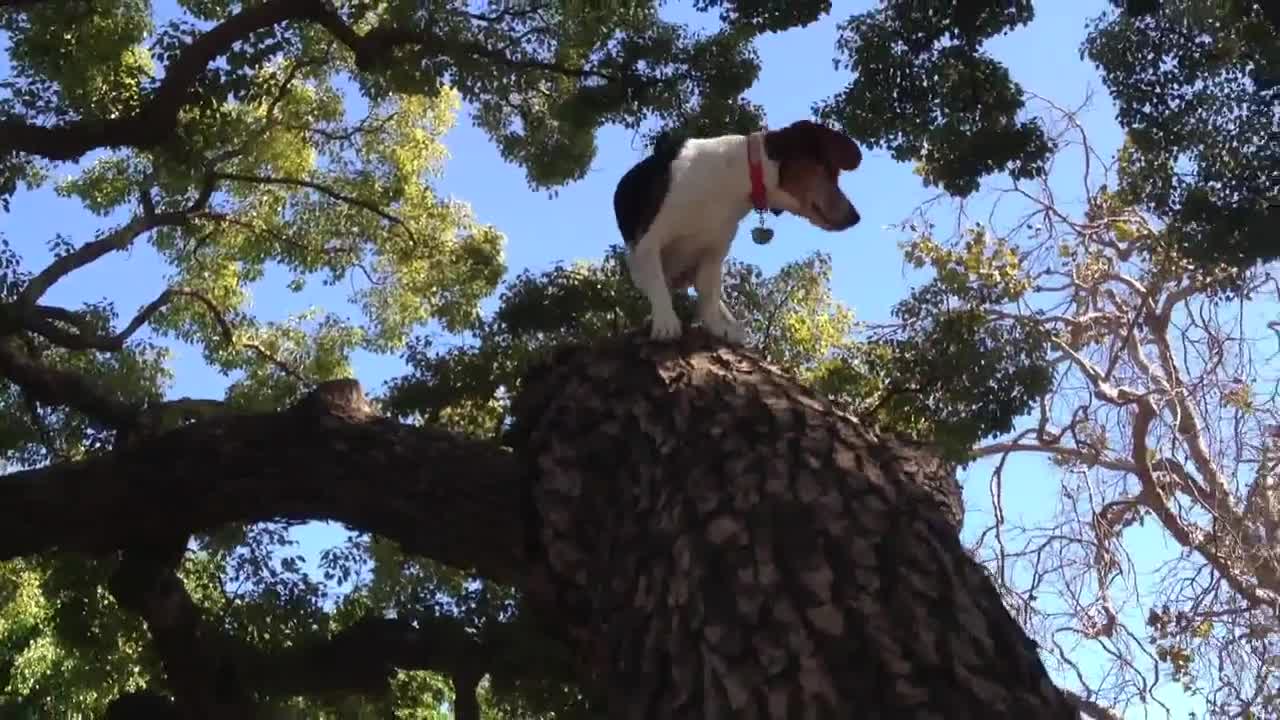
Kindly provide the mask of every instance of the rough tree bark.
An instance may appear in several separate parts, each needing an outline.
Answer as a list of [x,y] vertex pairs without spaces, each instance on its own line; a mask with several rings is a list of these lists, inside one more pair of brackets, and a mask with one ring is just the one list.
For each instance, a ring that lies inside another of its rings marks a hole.
[[693,333],[674,346],[629,339],[608,347],[568,349],[532,378],[516,407],[512,440],[533,472],[537,548],[529,575],[533,595],[556,610],[591,662],[587,674],[608,693],[611,718],[1072,718],[1077,712],[1047,677],[1033,644],[1004,608],[990,580],[959,544],[960,500],[954,472],[921,446],[866,429],[751,355],[718,346]]
[[[57,548],[100,553],[159,544],[230,521],[289,517],[333,519],[398,540],[408,549],[519,587],[546,629],[576,649],[584,686],[607,698],[610,718],[1074,718],[1072,703],[1051,683],[1031,641],[1003,607],[993,584],[959,544],[959,492],[951,469],[918,445],[862,427],[754,357],[691,332],[677,344],[652,345],[634,335],[589,347],[566,348],[527,379],[507,448],[373,417],[353,382],[331,383],[285,413],[221,418],[193,424],[93,460],[13,474],[0,481],[0,559]],[[172,643],[204,658],[166,659],[171,687],[192,718],[219,716],[202,698],[295,692],[342,680],[338,665],[362,667],[352,689],[374,689],[391,667],[479,668],[470,642],[374,620],[319,648],[298,648],[286,657],[264,658],[232,643],[202,644],[210,631],[176,595],[184,593],[165,562],[142,574],[126,557],[120,568],[144,578],[112,588]],[[202,672],[216,676],[204,690],[194,686]],[[385,649],[379,663],[355,658]]]

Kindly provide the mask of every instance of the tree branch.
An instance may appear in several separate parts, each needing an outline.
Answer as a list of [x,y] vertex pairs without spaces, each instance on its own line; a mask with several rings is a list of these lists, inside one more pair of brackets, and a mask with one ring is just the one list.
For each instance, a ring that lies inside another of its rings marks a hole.
[[453,54],[483,60],[514,71],[546,71],[573,78],[614,81],[622,79],[604,72],[535,60],[520,60],[477,42],[451,42],[430,32],[380,26],[362,35],[349,25],[326,0],[268,0],[241,10],[195,39],[165,69],[164,77],[155,91],[137,112],[123,117],[74,121],[50,127],[12,118],[0,119],[0,155],[9,152],[27,153],[58,161],[73,160],[94,149],[108,147],[155,148],[168,140],[176,130],[181,109],[193,100],[193,88],[212,62],[252,34],[291,20],[311,21],[324,28],[354,53],[357,65],[362,71],[375,67],[396,48],[408,46],[429,46],[441,55]]
[[190,298],[200,303],[214,319],[225,342],[232,347],[239,345],[253,352],[274,366],[286,375],[305,385],[309,381],[300,371],[294,368],[278,356],[257,342],[241,342],[237,343],[234,330],[230,322],[214,301],[204,294],[194,290],[178,288],[174,288],[165,292]]
[[[862,426],[757,359],[692,331],[675,344],[652,343],[640,332],[590,348],[568,347],[527,375],[506,441],[518,450],[375,417],[354,381],[327,382],[286,412],[219,416],[136,442],[91,460],[16,473],[0,479],[0,559],[57,549],[100,553],[124,548],[143,596],[132,598],[172,652],[203,637],[165,573],[149,576],[143,569],[170,567],[174,538],[235,522],[287,519],[335,520],[395,541],[409,554],[421,555],[519,589],[538,621],[570,646],[582,684],[609,699],[611,717],[729,717],[751,707],[780,708],[789,714],[847,716],[863,709],[888,717],[925,713],[977,716],[995,707],[1001,717],[1071,718],[1074,709],[1051,683],[1035,650],[987,577],[959,543],[960,491],[953,468],[927,447]],[[337,665],[315,651],[226,664],[190,660],[191,696],[234,705],[257,682],[307,686]],[[436,662],[445,648],[381,623],[351,633],[402,662]],[[327,645],[329,657],[356,658],[351,646]],[[467,688],[474,667],[452,674]],[[863,657],[880,658],[870,680]],[[939,684],[939,671],[964,680]]]
[[274,177],[235,173],[221,173],[216,173],[216,178],[238,182],[265,185],[282,185],[309,189],[322,194],[332,199],[360,208],[378,216],[387,222],[404,230],[411,242],[416,242],[413,234],[403,219],[382,209],[377,204],[350,195],[316,182],[294,178]]
[[454,720],[480,720],[481,714],[478,699],[476,694],[482,675],[473,672],[471,673],[454,673],[450,676],[454,692]]
[[[368,415],[355,381],[335,381],[320,386],[295,408],[279,413],[226,416],[191,424],[102,457],[16,473],[0,478],[0,558],[7,559],[56,548],[99,553],[165,539],[178,532],[209,531],[226,523],[290,519],[333,520],[398,541],[407,552],[424,555],[501,582],[514,582],[521,566],[520,468],[511,454],[493,443],[469,440],[444,431],[409,426]],[[421,522],[425,506],[438,521],[428,526]]]
[[125,249],[140,236],[158,227],[179,224],[187,219],[188,213],[208,201],[206,197],[187,210],[134,217],[122,226],[102,237],[85,244],[73,251],[56,259],[28,282],[19,295],[16,304],[25,310],[31,308],[47,292],[50,287],[69,274],[91,263],[112,252]]
[[[177,296],[185,293],[177,289],[168,289],[146,306],[119,332],[108,336],[97,333],[81,315],[61,307],[36,306],[25,322],[26,328],[63,348],[70,350],[96,350],[104,352],[119,352],[127,341],[161,309],[170,303]],[[76,328],[75,332],[64,330],[57,322],[68,324]]]
[[1136,474],[1139,470],[1133,463],[1112,458],[1108,459],[1100,454],[1095,455],[1080,449],[1061,445],[1037,443],[997,442],[974,448],[971,452],[974,458],[980,458],[1009,453],[1032,453],[1045,454],[1060,458],[1073,460],[1090,466],[1094,466],[1120,472]]
[[[431,670],[479,680],[487,661],[497,656],[508,637],[502,634],[479,638],[455,618],[430,615],[408,620],[366,616],[328,637],[299,643],[275,652],[261,651],[210,624],[175,572],[186,539],[176,535],[169,544],[128,550],[110,582],[110,590],[121,606],[143,618],[163,663],[169,684],[185,709],[249,716],[256,696],[288,696],[338,692],[384,694],[396,669]],[[537,675],[537,667],[526,670]]]
[[189,535],[179,531],[168,537],[127,549],[108,584],[111,594],[122,607],[140,616],[145,623],[162,662],[169,687],[188,714],[195,717],[248,716],[252,715],[252,699],[234,679],[234,668],[223,660],[229,649],[227,639],[206,623],[201,612],[175,571],[185,549]]
[[1155,478],[1156,470],[1149,457],[1147,437],[1152,424],[1157,416],[1157,411],[1150,399],[1139,402],[1133,419],[1132,442],[1132,461],[1139,470],[1138,475],[1142,488],[1139,499],[1156,517],[1175,540],[1186,549],[1196,551],[1222,578],[1240,596],[1256,606],[1275,610],[1280,609],[1280,594],[1259,586],[1254,578],[1249,578],[1218,550],[1220,541],[1197,526],[1186,524],[1173,509],[1168,495]]
[[315,13],[321,4],[320,0],[269,0],[263,3],[247,7],[198,37],[165,68],[164,78],[147,102],[133,115],[99,120],[80,120],[49,127],[14,119],[0,120],[0,152],[13,151],[34,154],[53,160],[73,160],[96,148],[117,147],[152,148],[164,143],[176,129],[180,110],[191,101],[193,87],[212,62],[255,32],[269,28],[286,20],[305,18]]
[[117,429],[130,427],[136,422],[140,408],[112,396],[103,389],[78,373],[47,367],[32,358],[20,347],[17,337],[0,337],[0,374],[23,389],[33,400],[44,404],[69,407],[107,427]]

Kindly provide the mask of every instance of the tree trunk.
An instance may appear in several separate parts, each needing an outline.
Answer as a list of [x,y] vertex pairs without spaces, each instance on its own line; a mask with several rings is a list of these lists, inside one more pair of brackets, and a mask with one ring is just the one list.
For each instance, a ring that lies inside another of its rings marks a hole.
[[[526,379],[506,446],[376,417],[354,381],[327,383],[286,412],[208,418],[87,460],[16,472],[0,478],[0,560],[55,549],[103,554],[126,550],[111,586],[121,604],[144,617],[170,676],[164,680],[185,718],[221,718],[208,698],[237,700],[320,691],[384,692],[393,668],[424,669],[474,679],[495,662],[508,674],[562,678],[550,654],[520,653],[519,626],[474,635],[455,621],[369,617],[325,639],[268,655],[222,633],[190,599],[170,562],[150,562],[138,553],[226,523],[279,519],[329,519],[394,540],[405,549],[519,588],[542,622],[537,631],[567,640],[579,662],[584,689],[606,700],[610,719],[982,718],[1020,720],[1076,717],[1071,703],[1051,683],[1032,643],[1005,609],[991,581],[959,544],[960,497],[953,470],[918,445],[864,428],[750,355],[691,332],[676,344],[652,344],[634,336],[562,351]],[[155,698],[131,695],[112,709],[128,717],[126,706]]]
[[533,471],[532,492],[538,526],[525,529],[537,551],[527,590],[531,600],[566,625],[591,679],[606,694],[610,717],[643,720],[670,718],[1074,718],[1076,710],[1049,680],[1033,644],[1005,609],[992,583],[959,544],[959,491],[953,471],[916,444],[879,435],[832,409],[779,372],[749,356],[691,334],[675,345],[650,344],[631,338],[595,348],[565,350],[527,380],[511,439]]

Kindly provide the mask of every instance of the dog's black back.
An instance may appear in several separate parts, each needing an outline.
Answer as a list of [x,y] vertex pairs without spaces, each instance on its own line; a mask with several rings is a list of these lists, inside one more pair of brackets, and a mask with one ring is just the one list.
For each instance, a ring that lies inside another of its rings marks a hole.
[[619,181],[614,196],[614,209],[619,230],[627,247],[632,247],[649,228],[660,210],[670,187],[671,179],[671,164],[683,149],[685,142],[683,138],[673,140],[665,132],[657,137],[652,154],[642,160],[625,173]]

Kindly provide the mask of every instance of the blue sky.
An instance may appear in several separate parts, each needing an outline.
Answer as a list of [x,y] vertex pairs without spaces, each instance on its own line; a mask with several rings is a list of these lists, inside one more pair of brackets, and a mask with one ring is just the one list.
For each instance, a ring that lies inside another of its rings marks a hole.
[[[594,259],[618,238],[610,203],[616,179],[643,154],[639,140],[623,129],[607,128],[598,137],[599,153],[587,178],[560,190],[555,198],[528,189],[521,170],[505,163],[483,133],[471,126],[465,114],[445,139],[452,156],[436,189],[471,204],[479,220],[498,226],[507,236],[506,257],[510,273],[547,268],[558,260]],[[770,270],[819,249],[832,255],[834,294],[865,320],[886,320],[892,307],[919,279],[904,268],[896,234],[885,226],[901,221],[936,191],[923,187],[908,164],[896,163],[883,150],[866,150],[863,166],[840,181],[863,215],[862,224],[842,234],[823,233],[788,215],[770,221],[777,234],[771,245],[757,246],[745,238],[751,220],[743,224],[732,255]],[[1108,158],[1122,140],[1108,98],[1094,69],[1079,57],[1087,21],[1105,9],[1102,0],[1077,2],[1038,2],[1035,23],[989,45],[1022,85],[1062,105],[1076,106],[1089,89],[1095,93],[1093,106],[1083,117],[1095,146]],[[758,40],[764,69],[749,97],[767,109],[770,124],[781,125],[809,116],[812,104],[839,90],[849,80],[845,72],[832,69],[838,21],[872,6],[869,1],[836,2],[833,13],[815,25]],[[49,301],[74,304],[109,296],[125,316],[163,290],[164,273],[154,254],[142,244],[61,282],[49,295]],[[11,214],[0,216],[0,231],[33,265],[47,258],[43,244],[58,231],[82,243],[109,221],[91,216],[74,201],[60,199],[47,187],[15,197]],[[1030,523],[1052,511],[1058,489],[1054,472],[1039,460],[1016,458],[1005,470],[1005,507],[1010,519]],[[335,309],[342,305],[343,287],[293,295],[271,278],[255,289],[255,311],[265,318],[281,318],[315,304]],[[205,368],[195,350],[177,346],[175,396],[219,397],[228,380]],[[967,535],[987,524],[992,508],[986,485],[990,464],[979,464],[966,473]],[[398,359],[360,355],[356,361],[357,376],[371,392],[403,370]],[[1131,551],[1151,569],[1171,551],[1160,534],[1148,528],[1131,538]],[[301,531],[302,551],[312,556],[339,536],[335,528],[320,527]],[[1180,718],[1196,707],[1174,687],[1156,692]],[[1063,178],[1078,178],[1079,166],[1071,159],[1057,167]],[[696,14],[677,8],[666,15],[691,20]],[[1069,205],[1080,191],[1064,190],[1060,197]],[[1142,710],[1132,709],[1125,717],[1144,717]]]

